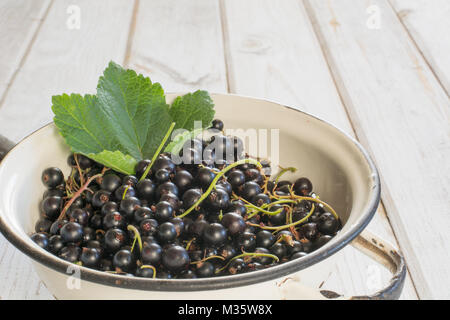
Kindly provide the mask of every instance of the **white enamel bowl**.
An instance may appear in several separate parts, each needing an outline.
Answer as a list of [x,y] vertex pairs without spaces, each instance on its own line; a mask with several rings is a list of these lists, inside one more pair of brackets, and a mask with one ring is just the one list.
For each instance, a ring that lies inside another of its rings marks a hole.
[[[3,233],[14,245],[33,259],[36,271],[49,290],[59,299],[112,299],[252,299],[313,298],[322,297],[317,291],[306,288],[317,285],[326,278],[333,254],[355,239],[370,221],[379,203],[380,183],[376,168],[363,148],[348,135],[326,122],[303,112],[273,102],[240,96],[215,94],[214,99],[217,118],[223,119],[227,128],[279,129],[280,165],[297,167],[300,171],[285,177],[293,179],[300,176],[307,176],[313,183],[316,192],[336,209],[344,224],[343,228],[334,239],[318,250],[305,257],[264,270],[232,276],[189,280],[166,280],[134,278],[110,274],[82,267],[77,267],[45,251],[32,242],[29,237],[39,216],[38,207],[44,188],[40,180],[40,174],[45,167],[54,166],[62,168],[65,173],[70,172],[66,162],[69,150],[52,123],[30,135],[11,150],[0,164],[0,228]],[[287,276],[290,280],[279,285]],[[168,100],[173,99],[173,95],[168,95]],[[82,278],[78,283],[77,275]]]

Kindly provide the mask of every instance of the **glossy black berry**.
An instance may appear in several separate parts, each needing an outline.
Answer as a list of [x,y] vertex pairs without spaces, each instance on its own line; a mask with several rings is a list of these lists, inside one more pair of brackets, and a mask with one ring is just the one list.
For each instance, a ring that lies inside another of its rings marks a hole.
[[147,278],[154,278],[154,272],[153,268],[149,267],[144,265],[144,266],[139,267],[136,271],[136,274],[134,274],[138,277]]
[[103,217],[102,224],[104,229],[107,230],[113,228],[117,228],[121,229],[125,228],[126,224],[126,221],[124,217],[118,212],[112,212],[107,214]]
[[133,270],[135,266],[135,261],[134,256],[129,250],[125,250],[123,249],[116,252],[113,258],[113,264],[114,268],[119,269],[125,272],[129,272]]
[[214,119],[212,122],[212,124],[211,128],[213,128],[217,130],[222,131],[224,127],[224,125],[223,121],[218,119]]
[[206,261],[204,262],[203,262],[196,264],[196,268],[195,272],[198,278],[206,278],[214,276],[215,267],[214,266],[210,261]]
[[245,199],[249,201],[251,201],[252,197],[256,196],[257,194],[261,193],[261,188],[258,183],[257,183],[253,181],[251,181],[244,183],[240,188],[240,195]]
[[39,233],[40,232],[49,233],[50,231],[51,226],[53,223],[52,221],[44,218],[42,218],[38,220],[35,225],[35,232]]
[[227,177],[227,181],[230,183],[233,188],[234,191],[238,190],[239,187],[245,183],[245,177],[244,173],[240,170],[234,170],[230,172]]
[[47,234],[43,233],[36,233],[32,235],[31,238],[37,245],[46,250],[48,249],[49,241]]
[[77,222],[79,224],[83,226],[86,226],[88,223],[89,219],[89,215],[87,211],[86,210],[77,208],[78,209],[71,210],[68,214],[69,221],[73,222]]
[[189,266],[190,260],[189,256],[186,250],[182,246],[174,245],[176,246],[171,246],[164,250],[162,254],[162,264],[168,271],[177,273]]
[[101,208],[101,214],[104,215],[109,214],[107,213],[117,212],[119,209],[119,207],[117,203],[116,202],[108,201],[110,202],[106,202]]
[[175,175],[173,179],[173,181],[180,191],[183,192],[189,188],[190,188],[192,184],[194,179],[190,172],[186,170],[179,170]]
[[141,259],[144,264],[157,265],[159,264],[161,259],[162,253],[162,249],[160,245],[154,242],[150,243],[148,243],[143,246],[143,248],[141,252]]
[[320,232],[327,235],[331,235],[335,233],[338,230],[339,226],[339,222],[334,216],[334,215],[328,212],[324,212],[319,216],[317,225]]
[[99,190],[94,193],[94,194],[91,202],[93,207],[96,208],[100,208],[106,203],[111,200],[110,199],[111,193],[105,190]]
[[156,172],[161,169],[165,169],[171,173],[175,171],[175,165],[173,161],[168,157],[160,155],[153,165],[152,167],[152,171],[155,172]]
[[152,201],[154,197],[156,189],[156,187],[152,180],[148,179],[144,179],[144,180],[139,181],[136,187],[137,194],[140,199],[144,199],[150,201]]
[[155,219],[146,219],[142,221],[141,222],[139,228],[141,234],[145,236],[154,235],[156,232],[159,224],[158,223]]
[[206,199],[206,205],[213,211],[218,211],[227,209],[229,205],[230,198],[228,193],[223,189],[221,188],[217,188],[216,190],[212,190]]
[[58,256],[63,259],[70,262],[76,262],[79,260],[81,253],[81,248],[77,246],[72,244],[68,244],[68,245],[62,248],[59,253]]
[[131,197],[135,197],[136,196],[136,192],[134,188],[132,186],[128,185],[121,185],[119,188],[118,187],[114,193],[114,196],[117,201],[122,201],[120,200],[124,199]]
[[227,231],[223,225],[218,223],[210,223],[205,229],[203,233],[203,239],[206,245],[214,247],[219,247],[223,245],[227,239]]
[[147,207],[140,207],[134,211],[134,221],[138,224],[140,224],[143,220],[152,218],[153,216],[153,212]]
[[130,186],[134,188],[137,185],[138,181],[137,177],[133,175],[126,175],[122,180],[122,185]]
[[145,159],[144,160],[140,160],[136,165],[135,168],[136,176],[140,178],[144,173],[148,166],[151,162],[151,160]]
[[41,204],[41,207],[44,214],[49,220],[54,220],[59,216],[62,205],[62,198],[54,196],[52,196],[44,199]]
[[238,234],[243,233],[246,227],[246,224],[244,220],[240,214],[234,212],[230,212],[223,215],[221,223],[227,229],[229,234],[233,236]]
[[50,237],[48,241],[48,250],[54,254],[57,255],[62,248],[64,247],[64,243],[60,235],[54,235]]
[[189,189],[183,194],[182,199],[183,204],[183,208],[188,209],[191,207],[199,200],[202,195],[202,193],[200,189]]
[[200,168],[197,173],[196,177],[195,178],[195,183],[206,190],[209,186],[215,177],[216,175],[211,169],[207,168]]
[[300,178],[295,181],[293,189],[295,194],[299,195],[306,196],[310,194],[313,188],[312,184],[310,180],[304,177]]
[[84,247],[81,252],[80,260],[82,263],[82,265],[88,267],[93,268],[97,268],[100,262],[101,257],[100,253],[97,249]]
[[236,259],[231,261],[227,268],[228,273],[233,275],[236,274],[241,273],[245,271],[246,264],[245,263],[242,258],[238,258]]
[[178,196],[179,192],[178,187],[173,183],[169,181],[159,185],[156,190],[156,199],[160,199],[162,195],[171,193],[177,196]]
[[169,243],[175,240],[177,236],[176,228],[173,224],[169,222],[165,222],[165,223],[160,224],[157,229],[157,237],[161,243]]
[[79,224],[75,222],[68,222],[61,228],[60,233],[62,240],[66,243],[70,242],[75,243],[82,241],[83,235],[83,227]]
[[55,235],[60,234],[60,230],[68,221],[64,219],[65,220],[57,220],[54,222],[53,223],[50,228],[50,234]]
[[110,173],[112,174],[107,174],[102,177],[102,181],[100,186],[101,188],[102,189],[108,191],[112,193],[113,192],[119,187],[122,185],[122,181],[120,177],[118,175],[114,174]]
[[167,222],[168,221],[172,218],[174,214],[174,210],[172,206],[168,202],[164,201],[161,201],[155,205],[155,216],[159,223]]
[[276,243],[270,247],[270,252],[275,255],[280,259],[284,258],[287,254],[287,248],[285,244],[281,243]]
[[262,230],[256,233],[256,243],[258,247],[267,248],[267,249],[271,247],[273,244],[275,240],[275,238],[272,234],[272,233],[266,230]]
[[255,250],[256,246],[256,235],[252,233],[245,232],[237,235],[236,243],[236,247],[246,252],[252,252]]
[[319,232],[318,233],[317,224],[315,223],[309,223],[302,225],[300,230],[304,236],[305,237],[309,240],[313,240],[317,237]]
[[64,176],[62,172],[59,168],[54,167],[50,167],[50,168],[45,169],[42,173],[41,179],[43,183],[47,188],[51,189],[56,187],[60,185],[64,182]]
[[105,234],[104,241],[106,250],[110,252],[115,252],[117,251],[126,243],[127,237],[126,233],[122,230],[121,229],[113,228],[114,229],[109,229]]
[[135,197],[130,197],[125,199],[120,202],[119,211],[126,219],[131,220],[133,217],[135,209],[136,210],[141,207],[141,203],[139,199]]

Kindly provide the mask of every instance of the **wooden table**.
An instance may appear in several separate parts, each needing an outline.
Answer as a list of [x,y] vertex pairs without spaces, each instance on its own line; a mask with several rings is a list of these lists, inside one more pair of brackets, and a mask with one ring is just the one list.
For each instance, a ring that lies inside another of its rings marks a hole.
[[[382,175],[382,204],[368,228],[400,247],[408,263],[409,271],[402,299],[450,298],[450,99],[450,0],[382,0],[378,1],[340,0],[138,0],[134,1],[118,0],[3,0],[0,4],[0,133],[15,142],[52,120],[50,96],[64,92],[94,92],[98,77],[110,59],[150,76],[152,80],[162,83],[166,91],[187,91],[200,88],[215,92],[228,92],[272,99],[310,112],[331,122],[357,138],[371,153]],[[0,299],[47,299],[53,298],[33,271],[29,259],[2,238],[0,242]],[[347,294],[372,293],[389,279],[389,274],[349,246],[326,282],[326,287]]]

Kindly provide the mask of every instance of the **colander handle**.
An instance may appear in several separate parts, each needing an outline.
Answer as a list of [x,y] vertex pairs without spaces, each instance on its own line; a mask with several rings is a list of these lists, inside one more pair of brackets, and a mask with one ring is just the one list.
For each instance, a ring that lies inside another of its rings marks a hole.
[[305,296],[311,299],[328,299],[363,300],[395,300],[399,298],[403,288],[406,276],[406,265],[403,257],[400,252],[391,245],[368,231],[363,231],[356,239],[351,242],[352,246],[389,269],[393,275],[388,285],[381,290],[371,295],[366,295],[346,297],[342,295],[332,291],[309,288],[300,283],[300,279],[291,279],[287,278],[283,283],[281,290],[284,297],[288,299],[291,297],[298,300],[298,296]]
[[2,160],[8,152],[12,149],[15,144],[8,139],[1,135],[0,136],[0,161],[2,161]]

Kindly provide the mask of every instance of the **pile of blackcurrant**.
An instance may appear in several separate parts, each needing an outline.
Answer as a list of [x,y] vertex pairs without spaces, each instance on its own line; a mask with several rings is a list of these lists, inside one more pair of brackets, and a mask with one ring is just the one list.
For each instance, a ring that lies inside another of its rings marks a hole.
[[[40,217],[30,238],[39,246],[65,260],[83,266],[117,274],[151,278],[201,278],[234,274],[258,270],[302,257],[327,243],[341,229],[341,223],[335,211],[315,194],[310,180],[303,177],[293,182],[279,179],[283,173],[294,168],[283,169],[271,179],[269,162],[265,160],[258,161],[243,153],[240,138],[223,135],[223,121],[215,119],[212,128],[215,133],[201,139],[191,139],[177,157],[183,156],[184,161],[177,165],[172,154],[162,152],[154,161],[144,160],[137,163],[134,175],[122,175],[80,154],[71,154],[67,160],[72,170],[66,180],[61,169],[50,167],[42,172],[42,181],[47,188],[40,204]],[[225,157],[225,150],[232,150],[232,158]]]

